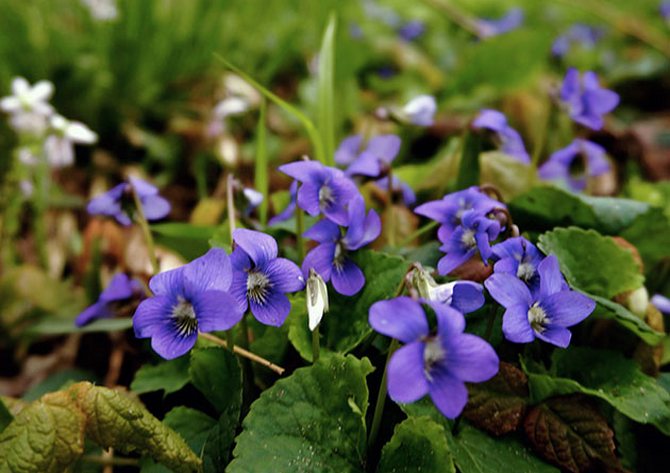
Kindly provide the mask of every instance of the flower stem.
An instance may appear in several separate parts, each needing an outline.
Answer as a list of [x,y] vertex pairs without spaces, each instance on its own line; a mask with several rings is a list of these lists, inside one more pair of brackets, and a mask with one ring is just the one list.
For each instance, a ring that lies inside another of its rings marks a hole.
[[304,229],[304,218],[302,210],[296,206],[295,212],[296,226],[296,233],[298,252],[299,261],[303,261],[305,254],[305,242],[303,237]]
[[404,247],[410,243],[417,238],[430,231],[437,227],[440,223],[433,221],[428,223],[414,232],[401,242],[399,246]]
[[135,214],[137,222],[140,225],[147,247],[148,254],[154,275],[159,273],[160,269],[156,255],[154,240],[139,197],[134,187],[130,185],[132,194],[135,205]]
[[320,354],[320,324],[318,324],[312,332],[312,343],[313,363],[315,363],[318,361]]
[[392,171],[390,167],[387,175],[388,183],[388,202],[387,207],[388,217],[387,244],[392,247],[395,247],[396,225],[396,217],[393,202],[393,176]]
[[231,329],[226,331],[226,342],[228,347],[231,351],[235,352],[234,334],[232,328]]
[[[233,352],[247,360],[250,360],[263,366],[264,366],[278,374],[283,376],[285,369],[275,364],[270,361],[234,344],[233,346]],[[199,336],[204,339],[223,347],[226,348],[230,347],[229,342],[209,333],[200,333]]]
[[375,409],[368,439],[368,449],[371,449],[375,444],[377,437],[383,414],[387,392],[387,377],[388,365],[391,358],[396,349],[400,346],[396,339],[393,339],[389,347],[388,353],[383,374],[378,393],[375,406]]

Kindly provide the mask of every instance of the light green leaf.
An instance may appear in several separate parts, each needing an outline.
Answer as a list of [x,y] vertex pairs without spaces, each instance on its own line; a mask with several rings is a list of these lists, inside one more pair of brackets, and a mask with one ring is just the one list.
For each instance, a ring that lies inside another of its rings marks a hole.
[[451,453],[446,440],[446,434],[443,426],[435,422],[428,417],[411,417],[396,426],[392,438],[382,449],[381,459],[377,469],[377,473],[412,473],[420,471],[427,473],[448,473],[456,471]]
[[280,380],[273,386],[262,393],[259,399],[252,404],[250,413],[244,420],[242,433],[238,436],[233,461],[226,470],[230,473],[266,473],[270,464],[273,471],[302,472],[330,471],[335,472],[365,472],[365,452],[366,442],[365,415],[368,405],[368,391],[365,378],[373,369],[368,359],[358,360],[352,356],[330,355],[323,357],[314,365],[296,370],[290,377]]
[[318,102],[318,118],[317,122],[321,136],[321,140],[323,144],[325,157],[325,165],[334,166],[335,137],[335,86],[334,82],[335,72],[335,57],[337,17],[335,13],[331,13],[326,29],[323,35],[321,46],[318,58],[318,83],[317,88]]
[[550,372],[543,372],[541,368],[527,362],[524,369],[528,375],[531,396],[536,402],[555,395],[575,393],[583,393],[600,398],[628,417],[640,423],[654,425],[666,435],[670,435],[670,394],[661,387],[656,380],[642,373],[636,363],[617,352],[576,347],[572,347],[568,350],[555,351],[552,357],[552,364]]
[[267,104],[265,99],[261,99],[259,118],[256,134],[256,154],[254,178],[254,183],[255,189],[263,195],[263,199],[259,207],[259,212],[260,222],[264,227],[267,223],[267,217],[269,202],[269,179],[268,175],[269,171],[267,143],[267,137],[266,116]]
[[214,226],[202,226],[179,222],[172,222],[170,223],[154,224],[150,227],[152,232],[156,234],[155,239],[157,244],[165,246],[177,252],[189,260],[194,259],[207,252],[210,247],[209,240],[212,238],[218,227]]
[[163,361],[156,365],[144,365],[136,372],[135,377],[130,387],[135,393],[140,394],[156,391],[164,391],[165,395],[178,391],[190,382],[189,367],[189,361],[188,357],[180,357],[173,360]]
[[[291,304],[291,311],[287,319],[289,340],[301,357],[307,361],[311,362],[313,357],[311,337],[311,333],[308,326],[308,318],[304,292],[289,297]],[[323,317],[328,317],[327,312]]]
[[537,174],[535,168],[529,164],[525,164],[510,156],[500,152],[493,151],[479,154],[480,179],[479,177],[480,184],[492,184],[499,190],[506,201],[530,189],[537,181]]
[[620,247],[609,237],[603,236],[593,230],[585,230],[575,227],[557,229],[539,236],[539,247],[547,254],[555,254],[560,262],[561,269],[569,283],[576,288],[592,294],[606,298],[610,298],[621,293],[639,288],[644,281],[631,252]]

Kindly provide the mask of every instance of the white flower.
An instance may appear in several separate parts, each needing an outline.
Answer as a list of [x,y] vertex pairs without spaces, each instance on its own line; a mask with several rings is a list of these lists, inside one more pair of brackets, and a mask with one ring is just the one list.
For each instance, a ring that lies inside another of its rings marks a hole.
[[54,88],[52,83],[47,81],[41,81],[32,86],[24,77],[17,77],[13,79],[11,87],[12,91],[12,95],[4,97],[0,100],[0,110],[11,114],[10,123],[11,127],[18,132],[25,132],[40,135],[47,129],[47,119],[53,112],[53,108],[48,102],[53,93]]
[[322,278],[314,269],[310,269],[308,278],[306,284],[306,298],[309,322],[309,330],[314,331],[319,324],[322,318],[324,313],[328,312],[329,308],[327,288],[326,284]]
[[243,113],[250,109],[250,105],[248,101],[241,97],[237,96],[231,96],[219,102],[214,109],[214,114],[216,118],[222,120],[229,116],[236,115]]
[[419,95],[408,102],[402,109],[402,113],[407,121],[415,125],[422,126],[431,126],[434,122],[434,118],[437,108],[435,98],[429,95]]
[[70,121],[59,115],[55,115],[51,120],[50,124],[53,132],[47,138],[44,145],[47,158],[50,166],[58,168],[68,166],[74,164],[74,144],[94,144],[97,140],[97,134],[89,129],[86,125],[76,121]]
[[422,298],[431,301],[445,304],[449,304],[452,299],[454,288],[457,282],[446,283],[438,285],[429,272],[419,265],[417,265],[412,272],[412,283]]
[[245,187],[242,192],[245,197],[249,203],[250,209],[251,210],[259,206],[263,201],[263,194],[254,189],[250,187]]
[[108,21],[115,20],[118,16],[118,10],[115,0],[82,0],[82,3],[88,8],[91,15],[94,19],[102,21]]

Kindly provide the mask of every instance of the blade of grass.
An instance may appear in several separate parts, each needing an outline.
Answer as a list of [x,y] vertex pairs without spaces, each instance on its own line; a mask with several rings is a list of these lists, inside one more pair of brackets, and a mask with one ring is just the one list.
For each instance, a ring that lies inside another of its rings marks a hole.
[[329,17],[328,24],[324,32],[321,46],[319,54],[317,91],[318,97],[317,107],[318,113],[318,125],[324,149],[325,157],[325,163],[330,166],[334,166],[335,133],[334,85],[335,63],[335,38],[337,23],[337,17],[333,11]]
[[301,122],[306,131],[313,146],[316,159],[322,163],[326,163],[322,139],[316,128],[310,119],[303,113],[295,107],[276,95],[256,81],[243,71],[228,61],[220,55],[215,53],[215,57],[223,63],[228,68],[240,76],[268,99]]
[[263,194],[263,199],[259,207],[259,215],[261,223],[264,227],[267,223],[267,217],[269,197],[269,183],[268,174],[269,170],[267,149],[266,132],[266,111],[267,105],[265,99],[262,99],[260,106],[259,120],[257,125],[256,142],[255,181],[255,189]]

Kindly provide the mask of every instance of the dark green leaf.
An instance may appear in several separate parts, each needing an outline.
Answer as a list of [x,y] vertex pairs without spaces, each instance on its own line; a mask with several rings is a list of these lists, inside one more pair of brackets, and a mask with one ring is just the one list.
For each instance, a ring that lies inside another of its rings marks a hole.
[[242,374],[237,357],[230,350],[219,347],[210,347],[193,350],[190,356],[190,366],[189,371],[192,383],[196,388],[202,392],[220,414],[231,409],[238,412],[241,405],[242,387]]
[[197,410],[181,406],[173,409],[166,414],[163,423],[181,435],[189,446],[196,454],[201,455],[211,431],[217,427],[217,421],[209,416]]
[[14,418],[7,408],[2,400],[0,398],[0,435],[4,429],[11,423]]
[[33,401],[38,399],[48,393],[62,389],[76,382],[83,381],[87,381],[94,382],[98,381],[92,373],[78,369],[67,369],[55,373],[49,376],[37,385],[31,387],[21,398],[25,401]]
[[173,360],[164,361],[156,365],[144,365],[136,372],[135,377],[130,387],[135,393],[140,394],[156,391],[164,391],[165,395],[178,391],[190,382],[189,367],[189,357],[180,357]]
[[155,239],[157,244],[165,246],[178,253],[190,260],[197,258],[207,252],[210,247],[209,242],[217,229],[217,226],[197,226],[192,224],[180,222],[156,224],[151,225],[152,232],[156,234]]
[[598,303],[594,311],[593,316],[614,319],[618,323],[638,336],[648,344],[654,346],[658,344],[663,338],[664,334],[655,330],[639,317],[634,314],[620,304],[592,294],[584,293]]
[[455,186],[459,189],[464,189],[471,186],[479,184],[480,180],[480,155],[482,144],[480,135],[469,131],[464,138],[459,162],[457,182]]
[[670,244],[668,244],[670,232],[670,220],[666,214],[660,209],[653,208],[648,212],[637,217],[621,234],[622,237],[634,245],[638,250],[647,270],[652,270],[657,262],[664,258],[670,258]]
[[644,280],[635,261],[631,252],[620,247],[609,237],[605,237],[593,230],[585,230],[575,227],[557,229],[539,236],[539,247],[547,254],[555,254],[560,262],[561,269],[570,285],[589,293],[609,299],[618,294],[639,288],[643,284]]
[[269,467],[274,471],[303,473],[321,471],[344,472],[364,472],[366,443],[365,415],[368,404],[368,391],[365,378],[373,369],[368,359],[358,360],[352,356],[330,355],[322,358],[314,365],[296,370],[290,377],[277,381],[275,385],[263,392],[258,400],[252,404],[250,413],[244,420],[242,433],[238,436],[234,454],[235,458],[226,471],[232,473],[266,473]]
[[443,426],[433,421],[428,417],[411,417],[396,426],[392,438],[383,448],[380,462],[377,469],[377,473],[412,473],[416,472],[435,473],[455,473],[455,466],[446,439],[446,434]]

